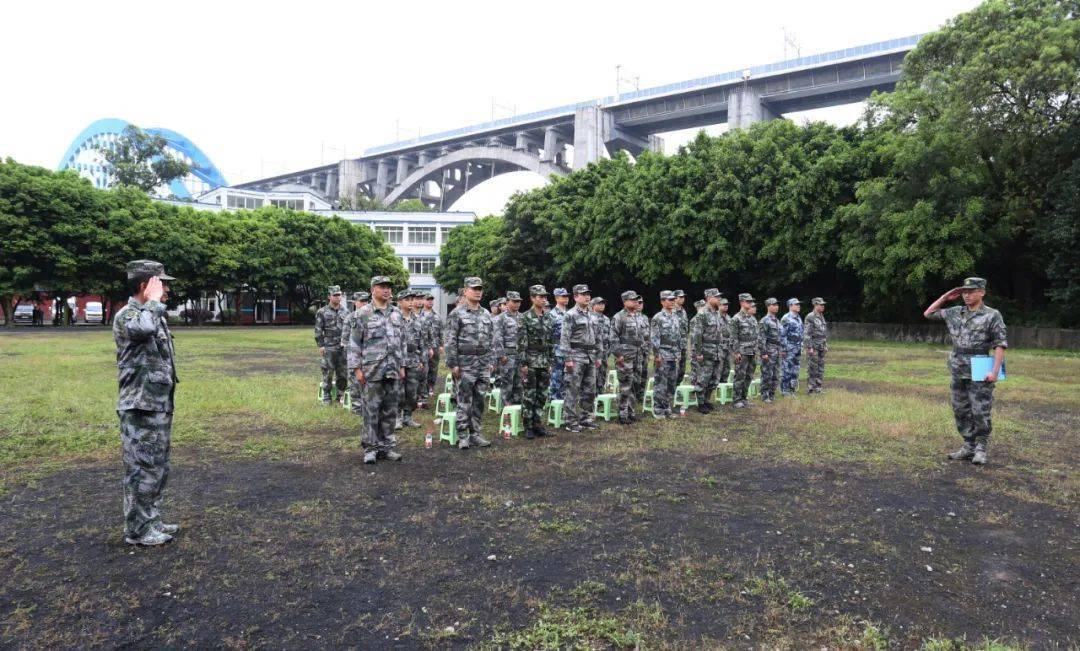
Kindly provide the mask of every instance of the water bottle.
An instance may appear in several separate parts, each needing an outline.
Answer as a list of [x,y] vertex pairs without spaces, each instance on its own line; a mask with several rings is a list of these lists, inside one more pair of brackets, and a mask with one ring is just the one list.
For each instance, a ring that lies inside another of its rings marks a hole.
[[425,448],[430,449],[433,444],[433,432],[429,429],[425,434]]
[[686,414],[686,410],[685,407],[680,407],[679,414],[680,418],[685,418]]
[[510,428],[510,414],[505,414],[502,418],[501,428],[503,433],[503,438],[508,441],[511,437]]

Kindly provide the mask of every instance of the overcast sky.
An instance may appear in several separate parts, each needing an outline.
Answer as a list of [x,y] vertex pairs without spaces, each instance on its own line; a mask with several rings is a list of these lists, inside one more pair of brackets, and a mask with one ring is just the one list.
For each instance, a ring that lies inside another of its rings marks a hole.
[[[54,169],[72,139],[90,122],[103,117],[123,118],[143,127],[167,127],[185,135],[205,151],[232,184],[357,156],[367,147],[489,120],[494,97],[496,118],[614,94],[616,64],[621,64],[624,77],[638,77],[642,88],[784,59],[786,29],[805,55],[934,30],[949,18],[978,4],[973,0],[714,2],[671,0],[643,3],[585,1],[499,2],[228,2],[13,2],[4,6],[0,37],[4,97],[0,102],[0,155]],[[510,191],[543,183],[535,174],[519,173],[491,180],[462,198],[454,208],[487,212],[499,211]],[[792,116],[847,123],[859,116],[859,106],[845,106]],[[691,131],[665,135],[669,152],[694,135]]]

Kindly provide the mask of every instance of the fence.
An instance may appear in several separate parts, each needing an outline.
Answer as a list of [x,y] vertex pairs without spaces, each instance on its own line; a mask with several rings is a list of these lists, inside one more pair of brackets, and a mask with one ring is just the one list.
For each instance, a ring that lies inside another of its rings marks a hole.
[[[943,323],[901,324],[834,322],[829,324],[830,337],[844,339],[934,343],[952,345],[948,333]],[[1036,348],[1080,350],[1080,330],[1014,326],[1007,326],[1007,334],[1010,348]]]

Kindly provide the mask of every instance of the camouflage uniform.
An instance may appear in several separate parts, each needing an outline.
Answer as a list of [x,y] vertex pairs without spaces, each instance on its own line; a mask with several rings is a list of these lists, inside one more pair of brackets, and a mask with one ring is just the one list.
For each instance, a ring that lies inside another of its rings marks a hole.
[[[757,321],[747,311],[741,310],[731,319],[730,328],[733,350],[741,356],[736,366],[733,390],[735,406],[746,406],[748,389],[753,377],[757,361],[757,355],[761,352],[762,340]],[[753,297],[748,294],[740,294],[740,301],[753,301]]]
[[635,366],[634,383],[632,389],[636,404],[642,405],[649,375],[649,361],[652,355],[651,323],[649,318],[639,310],[634,311],[633,317],[636,321],[642,337],[639,355]]
[[[689,332],[689,319],[686,311],[682,306],[676,305],[673,312],[679,322],[681,335],[681,344],[677,375],[680,382],[687,373],[687,340]],[[682,290],[676,290],[675,295],[677,298],[685,295]]]
[[[343,304],[336,309],[328,304],[317,311],[314,333],[317,346],[324,349],[320,362],[322,377],[323,404],[330,404],[332,389],[335,385],[337,398],[341,400],[348,385],[346,365],[346,354],[341,345],[342,334],[348,311]],[[340,293],[339,289],[335,286],[331,288],[331,293]]]
[[[429,350],[426,346],[428,338],[422,318],[414,311],[407,317],[403,315],[404,330],[403,337],[405,346],[404,365],[406,374],[402,386],[401,396],[403,400],[399,408],[403,422],[408,423],[417,407],[421,382],[426,380],[427,374],[424,361]],[[399,301],[403,298],[399,294]]]
[[[804,339],[808,354],[808,393],[817,393],[822,390],[825,366],[825,357],[828,350],[827,343],[827,326],[824,316],[816,312],[812,312],[805,317],[804,324]],[[815,297],[814,304],[824,304],[823,300]]]
[[[802,319],[798,313],[789,311],[780,319],[781,333],[781,345],[785,355],[782,361],[782,374],[780,387],[782,395],[793,395],[797,392],[800,363],[800,357],[803,344],[803,326]],[[795,299],[789,299],[788,303],[789,307],[794,304]]]
[[425,309],[423,313],[429,330],[429,338],[433,352],[433,354],[428,362],[426,384],[426,393],[430,395],[435,389],[440,361],[440,349],[443,345],[443,330],[444,326],[442,318],[436,313],[434,309],[430,310]]
[[[695,371],[693,379],[700,406],[707,411],[710,406],[710,401],[717,385],[726,380],[720,376],[722,360],[726,339],[719,309],[706,306],[691,321],[690,346]],[[706,297],[719,296],[719,291],[711,289],[706,291]]]
[[[567,311],[557,305],[551,310],[555,330],[554,335],[556,343],[554,353],[549,391],[550,399],[564,399],[564,386],[565,360],[558,345],[561,340],[562,323]],[[555,291],[555,296],[565,295],[566,290],[558,287]]]
[[[363,417],[363,407],[362,400],[363,390],[351,371],[348,375],[348,389],[350,396],[350,412],[359,416]],[[348,347],[352,329],[355,325],[360,308],[356,308],[348,314],[343,323],[341,338],[341,346],[347,357]],[[366,292],[354,292],[351,298],[354,302],[359,300],[370,301],[370,295]]]
[[[518,333],[517,349],[520,356],[520,366],[527,370],[523,388],[522,417],[523,426],[534,434],[544,432],[544,422],[543,411],[548,395],[554,342],[554,320],[549,312],[536,313],[534,309],[529,309],[522,317]],[[530,288],[531,295],[546,295],[545,287],[537,285]]]
[[970,310],[965,304],[938,310],[930,314],[928,318],[944,320],[953,342],[953,348],[947,363],[951,374],[951,402],[957,428],[967,444],[986,448],[992,429],[991,412],[995,383],[971,380],[971,356],[991,354],[996,347],[1007,348],[1006,327],[999,311],[983,304],[978,310]]
[[[647,336],[648,328],[643,326],[643,320],[638,318],[636,313],[623,309],[616,314],[611,321],[612,341],[612,351],[616,359],[616,368],[619,381],[619,417],[623,420],[632,420],[635,416],[635,410],[638,400],[635,390],[638,385],[645,385],[640,379],[641,364],[644,353],[641,342]],[[637,294],[629,290],[623,294],[623,300],[632,300]]]
[[[511,405],[520,405],[523,397],[523,383],[520,373],[520,366],[518,340],[522,317],[521,313],[511,313],[508,309],[494,319],[495,338],[499,340],[506,362],[497,361],[498,386],[501,392],[504,404]],[[511,300],[520,300],[519,294],[515,292],[508,292],[507,298]]]
[[[559,347],[564,359],[574,363],[573,369],[567,371],[564,404],[564,416],[567,429],[577,430],[584,426],[590,426],[594,423],[593,410],[596,388],[595,375],[599,352],[599,344],[596,328],[596,320],[592,317],[589,308],[581,308],[576,305],[563,316]],[[588,287],[584,285],[575,285],[574,294],[589,293]]]
[[[596,390],[593,396],[603,394],[609,368],[609,358],[612,347],[612,332],[611,319],[604,314],[595,312],[590,309],[590,316],[593,318],[597,337],[597,345],[599,365],[595,374]],[[603,299],[595,296],[590,303],[590,308],[596,304],[603,303]]]
[[[473,310],[467,303],[456,308],[448,317],[445,336],[446,364],[451,369],[460,368],[460,375],[456,385],[456,408],[460,447],[467,447],[475,443],[482,445],[481,427],[486,395],[491,388],[492,372],[495,362],[502,354],[501,346],[495,336],[493,318],[489,311],[479,305]],[[479,278],[471,277],[466,279],[466,287],[483,287]]]
[[[780,334],[780,323],[774,314],[766,314],[759,323],[762,340],[762,347],[761,354],[769,356],[768,360],[762,359],[761,366],[761,397],[763,401],[772,401],[775,397],[776,389],[779,383],[781,341]],[[766,300],[766,305],[775,304],[777,299],[771,298]]]
[[[394,429],[398,411],[398,400],[400,373],[405,364],[405,324],[400,309],[389,304],[384,308],[379,308],[373,302],[360,309],[350,336],[347,354],[349,372],[354,375],[357,368],[361,368],[364,375],[363,396],[364,421],[361,432],[361,443],[366,452],[385,453],[394,449],[397,445]],[[377,276],[372,279],[372,285],[389,283],[389,278]]]
[[[176,373],[173,339],[166,322],[165,305],[156,301],[139,302],[133,298],[114,317],[113,326],[118,372],[119,396],[117,404],[123,453],[124,476],[123,483],[123,503],[126,539],[135,540],[161,525],[160,508],[170,469],[171,428],[173,415],[175,386],[178,381]],[[143,272],[151,261],[135,261],[128,266],[129,274]],[[161,270],[159,277],[170,280]]]
[[[671,416],[673,396],[678,382],[680,351],[684,346],[685,341],[682,336],[682,328],[674,311],[663,309],[652,318],[651,327],[651,339],[653,355],[661,360],[654,370],[654,416],[659,417]],[[666,291],[661,294],[664,301],[667,297],[671,293]]]
[[[733,348],[730,325],[731,323],[731,316],[725,312],[720,312],[719,316],[722,340],[720,348],[720,368],[719,375],[721,383],[727,383],[732,381],[733,357]],[[721,305],[728,304],[727,298],[721,298]]]

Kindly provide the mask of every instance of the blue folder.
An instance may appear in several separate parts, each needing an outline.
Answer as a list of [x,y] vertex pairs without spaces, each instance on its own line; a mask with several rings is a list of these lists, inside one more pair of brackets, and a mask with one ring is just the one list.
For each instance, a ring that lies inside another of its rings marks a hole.
[[[986,355],[971,356],[971,379],[974,381],[984,381],[986,375],[990,373],[993,367],[994,357]],[[998,377],[998,381],[1006,380],[1005,363],[1004,359]]]

